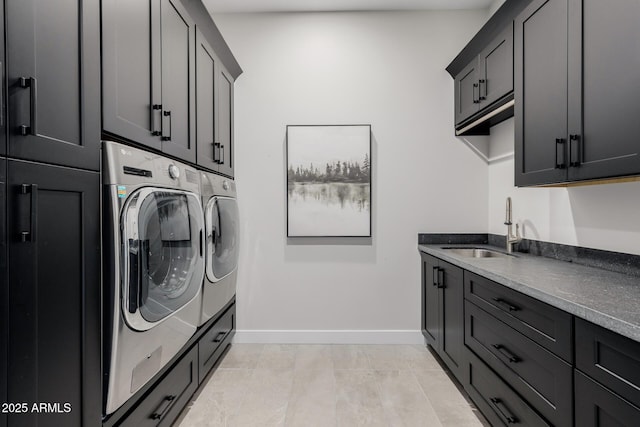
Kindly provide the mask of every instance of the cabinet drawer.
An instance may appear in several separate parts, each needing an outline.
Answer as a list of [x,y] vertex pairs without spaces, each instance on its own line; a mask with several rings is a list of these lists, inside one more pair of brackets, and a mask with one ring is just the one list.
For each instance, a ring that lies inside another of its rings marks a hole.
[[521,426],[546,426],[550,425],[541,417],[504,382],[470,351],[468,351],[467,364],[469,379],[465,388],[477,406],[493,426],[502,426],[514,424]]
[[575,373],[575,391],[576,399],[575,403],[576,411],[576,426],[585,427],[614,426],[637,426],[640,419],[640,408],[633,405],[616,394],[576,370]]
[[471,349],[544,416],[555,425],[572,426],[572,367],[545,349],[468,301],[465,304],[465,344]]
[[171,426],[198,386],[197,375],[197,361],[198,357],[197,346],[194,346],[141,401],[130,415],[121,422],[119,426],[145,427],[156,426]]
[[612,390],[635,405],[640,407],[640,343],[580,319],[576,319],[576,365],[578,369]]
[[235,315],[235,304],[222,315],[200,339],[199,344],[199,366],[198,383],[202,382],[225,349],[230,343],[231,333],[234,327]]
[[572,315],[487,279],[469,272],[465,272],[465,298],[498,318],[534,341],[570,363],[572,362]]

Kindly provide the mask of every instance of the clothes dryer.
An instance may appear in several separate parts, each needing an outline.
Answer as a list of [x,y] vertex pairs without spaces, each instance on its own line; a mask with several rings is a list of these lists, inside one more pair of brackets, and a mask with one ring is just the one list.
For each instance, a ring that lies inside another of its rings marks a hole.
[[237,270],[239,250],[239,214],[237,200],[236,186],[234,181],[221,176],[205,172],[200,172],[202,197],[205,215],[206,245],[205,253],[206,257],[205,268],[206,272],[203,286],[202,307],[200,322],[201,325],[214,316],[235,296],[236,290]]
[[104,365],[106,389],[104,407],[105,416],[112,413],[138,391],[166,365],[182,348],[196,330],[200,316],[201,292],[204,274],[204,219],[201,200],[199,173],[193,168],[159,155],[112,142],[103,142],[104,222],[105,261],[104,270]]

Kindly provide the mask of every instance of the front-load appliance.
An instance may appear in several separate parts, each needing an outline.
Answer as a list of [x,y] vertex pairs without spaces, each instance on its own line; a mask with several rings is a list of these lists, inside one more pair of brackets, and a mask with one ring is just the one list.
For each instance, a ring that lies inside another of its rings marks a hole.
[[200,177],[197,170],[162,156],[113,142],[103,142],[103,161],[105,243],[104,288],[105,311],[104,331],[105,415],[112,413],[139,390],[177,354],[197,329],[200,316],[201,292],[204,274],[204,220],[200,191]]
[[200,172],[202,197],[205,215],[206,245],[205,251],[206,257],[205,268],[206,272],[203,286],[201,325],[214,316],[233,298],[236,292],[236,284],[239,246],[239,223],[236,186],[234,181],[221,176],[205,172]]

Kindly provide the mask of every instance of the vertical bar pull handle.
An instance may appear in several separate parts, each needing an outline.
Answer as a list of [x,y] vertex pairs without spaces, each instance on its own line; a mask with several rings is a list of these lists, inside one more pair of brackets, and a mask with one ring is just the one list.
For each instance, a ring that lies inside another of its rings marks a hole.
[[581,155],[580,136],[576,134],[572,134],[569,139],[570,141],[569,145],[570,157],[570,167],[579,167],[581,164]]
[[[479,99],[479,85],[478,83],[474,83],[473,86],[473,95],[472,93],[473,102],[474,104],[478,104],[480,102]],[[476,97],[476,89],[478,92],[478,97]]]
[[437,287],[439,286],[438,282],[439,278],[438,272],[439,268],[437,267],[433,267],[433,272],[432,276],[433,286]]
[[[558,169],[562,169],[566,168],[566,162],[565,157],[566,159],[565,150],[565,140],[561,138],[556,138],[555,168]],[[562,160],[560,161],[559,159],[561,156]]]
[[172,131],[172,120],[171,111],[164,111],[163,114],[164,117],[168,117],[169,119],[169,135],[167,136],[162,136],[162,141],[171,141]]
[[224,149],[224,145],[220,145],[220,158],[219,163],[222,164],[225,162],[225,157],[224,153],[225,153]]
[[[478,89],[479,96],[479,101],[486,100],[487,90],[487,81],[484,79],[480,79],[479,82],[479,91]],[[482,94],[482,88],[484,84],[484,97]]]
[[21,231],[20,235],[22,242],[36,242],[37,233],[38,197],[38,184],[22,184],[21,189],[21,194],[30,194],[30,220],[29,231]]
[[218,142],[214,142],[213,144],[214,148],[213,155],[213,162],[217,164],[220,164],[220,145],[222,145]]
[[30,89],[30,121],[29,125],[19,125],[20,133],[23,136],[29,135],[36,136],[37,134],[37,80],[33,77],[19,77],[19,84],[20,88]]
[[152,125],[151,134],[154,136],[160,136],[162,132],[157,130],[156,115],[156,111],[162,110],[162,105],[160,104],[153,104],[152,107],[152,113],[151,111],[152,117]]

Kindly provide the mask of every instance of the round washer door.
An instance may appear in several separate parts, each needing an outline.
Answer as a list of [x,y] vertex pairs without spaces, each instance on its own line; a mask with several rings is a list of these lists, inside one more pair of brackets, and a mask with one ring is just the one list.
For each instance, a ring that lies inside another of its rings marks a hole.
[[238,262],[239,244],[239,222],[237,202],[235,198],[217,196],[210,199],[206,207],[205,212],[207,236],[207,254],[206,271],[207,277],[210,282],[215,282],[222,279],[236,270]]
[[125,205],[123,212],[123,232],[124,268],[122,296],[123,312],[127,323],[136,330],[147,330],[179,310],[194,299],[200,291],[204,275],[203,240],[204,221],[200,199],[195,194],[183,191],[157,188],[143,188],[131,194]]

